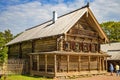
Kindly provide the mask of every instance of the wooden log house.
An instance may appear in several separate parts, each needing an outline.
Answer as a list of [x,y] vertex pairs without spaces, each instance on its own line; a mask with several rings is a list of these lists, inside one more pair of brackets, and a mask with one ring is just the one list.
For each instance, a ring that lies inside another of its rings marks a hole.
[[108,39],[106,35],[101,28],[97,20],[96,19],[88,6],[86,6],[66,14],[59,17],[57,17],[55,12],[53,16],[54,16],[53,20],[48,21],[42,24],[36,26],[32,28],[28,29],[7,44],[9,48],[9,50],[8,54],[9,58],[15,58],[26,59],[30,61],[29,70],[31,75],[35,75],[51,77],[71,76],[76,75],[76,76],[88,74],[103,74],[107,72],[107,59],[108,55],[100,50],[100,44],[108,42]]

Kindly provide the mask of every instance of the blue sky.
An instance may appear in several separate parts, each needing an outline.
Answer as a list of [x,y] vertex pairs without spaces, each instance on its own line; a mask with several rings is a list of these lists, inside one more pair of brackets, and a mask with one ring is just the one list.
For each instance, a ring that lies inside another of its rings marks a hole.
[[10,29],[14,35],[15,35],[23,31],[24,31],[29,28],[35,26],[51,19],[52,19],[52,13],[54,10],[57,11],[58,15],[59,16],[71,11],[79,8],[83,6],[88,2],[90,2],[90,8],[94,14],[97,19],[99,23],[107,21],[120,21],[120,0],[111,0],[107,1],[103,0],[0,0],[0,31],[3,31],[7,29]]

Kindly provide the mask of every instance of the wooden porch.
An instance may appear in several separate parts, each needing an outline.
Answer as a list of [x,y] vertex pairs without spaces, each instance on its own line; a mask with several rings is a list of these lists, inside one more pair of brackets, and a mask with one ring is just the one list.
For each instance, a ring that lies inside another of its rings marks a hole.
[[99,74],[105,74],[107,71],[107,59],[108,55],[104,54],[92,53],[86,53],[88,54],[84,53],[68,52],[58,51],[54,51],[52,52],[48,52],[32,53],[30,55],[30,74],[32,75],[36,75],[50,77],[56,77],[69,76],[73,76],[73,75],[77,76],[82,75]]

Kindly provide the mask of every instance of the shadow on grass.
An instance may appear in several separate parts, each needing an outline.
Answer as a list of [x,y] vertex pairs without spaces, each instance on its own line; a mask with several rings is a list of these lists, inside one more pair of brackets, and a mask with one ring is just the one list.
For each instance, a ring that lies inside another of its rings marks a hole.
[[32,77],[30,78],[37,78],[35,79],[39,78],[48,79],[54,79],[52,78],[51,78],[43,76],[39,76],[35,75],[34,76],[27,74],[29,75],[20,75],[24,77],[30,77],[28,78]]

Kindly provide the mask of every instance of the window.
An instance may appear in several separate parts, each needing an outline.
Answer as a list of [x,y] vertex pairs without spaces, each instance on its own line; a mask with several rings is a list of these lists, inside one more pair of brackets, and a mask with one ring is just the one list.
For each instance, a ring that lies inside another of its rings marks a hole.
[[82,51],[83,51],[83,43],[79,43],[79,50]]
[[79,47],[79,43],[75,43],[75,51],[78,52],[80,51]]
[[84,43],[83,46],[83,50],[84,52],[88,52],[89,51],[88,44],[89,43]]
[[95,52],[96,50],[96,45],[95,44],[91,44],[91,52]]
[[64,42],[64,49],[65,51],[69,51],[70,49],[70,43],[68,42]]
[[71,42],[71,50],[75,51],[75,42]]

